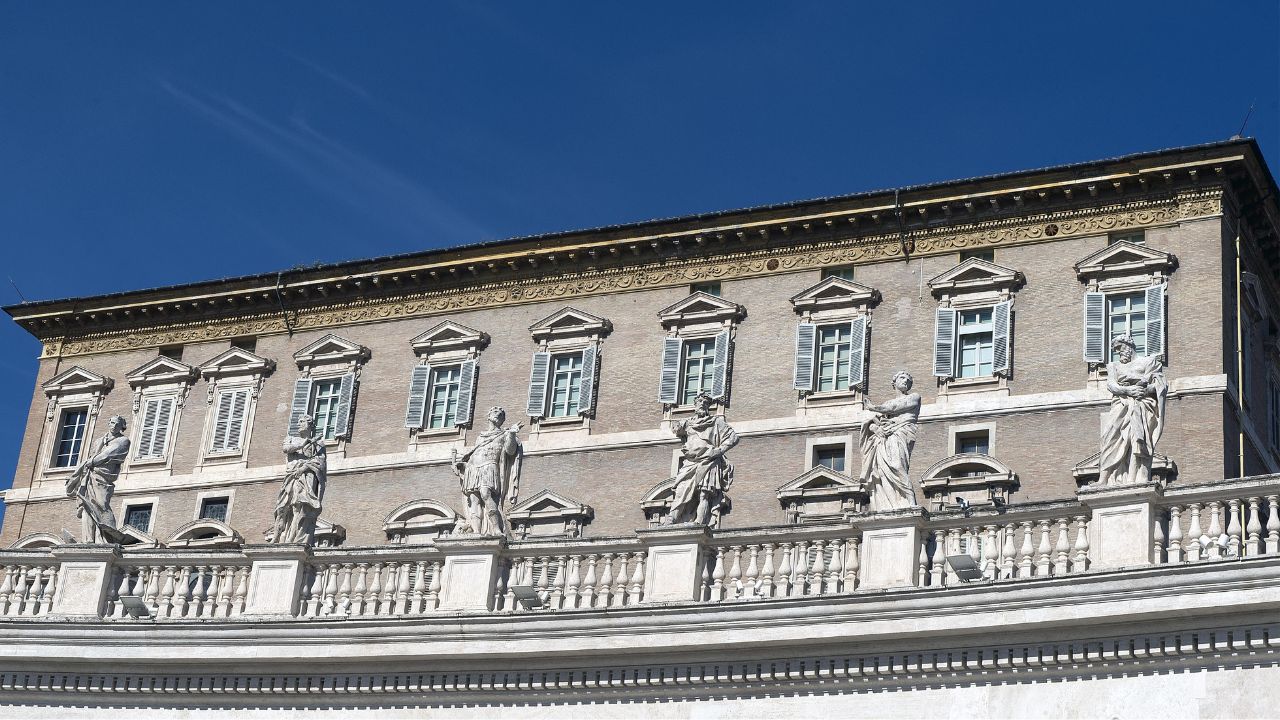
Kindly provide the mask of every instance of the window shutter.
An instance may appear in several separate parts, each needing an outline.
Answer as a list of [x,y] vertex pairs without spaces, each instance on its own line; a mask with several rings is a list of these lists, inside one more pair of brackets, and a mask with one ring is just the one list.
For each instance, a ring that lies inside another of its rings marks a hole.
[[796,329],[796,335],[794,359],[795,364],[794,373],[793,388],[802,391],[812,391],[814,383],[814,370],[816,334],[816,325],[809,323],[800,323]]
[[411,429],[418,429],[423,426],[429,380],[431,375],[431,366],[424,364],[419,364],[412,369],[405,421],[405,427]]
[[581,380],[579,399],[579,415],[593,417],[595,412],[596,390],[598,385],[599,371],[599,348],[595,345],[590,345],[582,351]]
[[224,421],[225,427],[225,438],[222,450],[241,450],[243,446],[243,441],[250,391],[246,389],[241,389],[229,394],[228,413]]
[[140,458],[147,458],[151,456],[155,433],[156,420],[159,403],[157,399],[147,399],[143,406],[143,415],[139,430],[138,448],[135,457]]
[[527,416],[535,419],[542,418],[546,412],[545,407],[551,354],[547,352],[535,352],[532,357],[531,374],[527,400]]
[[679,369],[682,340],[677,337],[668,337],[664,339],[661,372],[659,396],[660,402],[667,404],[676,404],[679,381]]
[[1107,362],[1106,333],[1106,309],[1105,294],[1098,292],[1086,292],[1084,305],[1083,340],[1083,360],[1092,363],[1103,363]]
[[954,376],[954,356],[956,313],[954,309],[948,308],[937,308],[935,316],[934,369],[934,376],[949,378]]
[[348,373],[342,376],[339,391],[338,405],[336,411],[335,437],[350,440],[352,415],[354,404],[356,382],[354,373]]
[[175,399],[170,396],[156,400],[157,408],[152,437],[152,442],[149,454],[150,457],[162,457],[166,455],[168,437],[173,415]]
[[308,412],[312,383],[311,378],[301,377],[296,380],[291,404],[290,417],[287,432],[288,436],[293,436],[298,430],[300,418]]
[[231,418],[231,410],[234,399],[235,393],[225,391],[219,394],[214,424],[211,446],[211,451],[217,452],[229,449],[228,444],[228,424]]
[[1145,292],[1146,336],[1146,356],[1164,356],[1166,347],[1165,320],[1165,287],[1162,283],[1147,288]]
[[455,418],[455,425],[467,425],[472,421],[474,398],[474,389],[478,368],[476,360],[466,360],[461,364],[460,371],[458,402]]
[[849,385],[851,391],[862,385],[865,379],[866,355],[868,323],[868,318],[865,314],[853,320],[851,324],[850,349],[850,374]]
[[714,358],[714,364],[711,395],[716,399],[723,402],[728,391],[729,375],[731,369],[732,351],[732,344],[730,340],[730,334],[729,330],[723,330],[715,337]]
[[993,308],[993,375],[1008,375],[1011,369],[1010,354],[1011,324],[1011,309],[1012,301],[1005,301],[996,304]]

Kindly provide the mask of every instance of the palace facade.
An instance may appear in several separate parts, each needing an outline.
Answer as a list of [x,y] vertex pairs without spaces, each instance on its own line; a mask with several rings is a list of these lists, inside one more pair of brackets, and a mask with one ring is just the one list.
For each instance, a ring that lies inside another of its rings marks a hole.
[[[1274,716],[1280,622],[1280,216],[1275,183],[1254,141],[1238,140],[984,178],[528,238],[90,298],[24,303],[5,310],[44,344],[19,461],[0,533],[0,703],[31,717],[208,710],[267,715],[289,707],[339,715],[562,716],[824,713],[917,716],[946,701],[969,715]],[[1122,336],[1163,367],[1162,424],[1147,483],[1117,487],[1100,483],[1100,431],[1113,398],[1107,371]],[[731,484],[706,525],[666,524],[684,455],[678,435],[702,393],[736,433]],[[909,472],[918,509],[877,512],[858,436],[903,370],[922,400]],[[507,537],[468,534],[455,455],[475,445],[491,407],[502,406],[523,447],[518,472],[504,500]],[[266,544],[287,462],[280,445],[310,416],[328,462],[314,544]],[[67,482],[98,446],[114,415],[124,418],[129,445],[110,502],[123,543],[87,544]]]

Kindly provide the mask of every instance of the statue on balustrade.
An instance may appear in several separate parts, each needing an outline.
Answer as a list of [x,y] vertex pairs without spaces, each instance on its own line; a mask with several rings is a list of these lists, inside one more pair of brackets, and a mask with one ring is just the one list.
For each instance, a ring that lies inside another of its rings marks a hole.
[[73,472],[66,482],[66,496],[76,498],[78,505],[77,516],[81,519],[82,531],[81,542],[92,543],[120,543],[126,538],[116,527],[116,519],[110,505],[115,483],[119,475],[123,462],[127,459],[130,447],[130,440],[125,434],[126,423],[123,417],[115,415],[108,420],[108,432],[90,450],[94,453]]
[[725,453],[738,443],[739,437],[722,416],[711,414],[711,407],[714,400],[706,393],[699,393],[694,400],[694,417],[674,424],[673,431],[683,444],[681,455],[682,463],[674,479],[675,483],[672,504],[662,524],[694,523],[706,525],[711,523],[713,512],[717,514],[727,503],[727,492],[733,481],[734,467],[725,459]]
[[1149,481],[1155,446],[1162,434],[1168,388],[1159,356],[1136,357],[1136,345],[1128,334],[1113,340],[1112,347],[1118,358],[1107,365],[1107,388],[1112,395],[1111,405],[1103,420],[1099,461],[1099,485],[1110,486],[1145,483]]
[[313,544],[327,479],[327,458],[323,437],[317,433],[314,418],[305,415],[299,419],[296,434],[288,436],[283,443],[282,449],[287,459],[285,475],[275,508],[272,527],[266,533],[266,541],[279,544]]
[[914,447],[921,404],[920,394],[911,392],[914,380],[907,371],[900,371],[892,377],[892,384],[900,396],[868,408],[873,417],[862,424],[860,440],[862,456],[861,478],[870,493],[870,511],[875,512],[908,508],[917,505],[913,488],[908,475],[910,459]]
[[452,464],[466,498],[466,527],[462,529],[463,533],[500,536],[508,534],[508,526],[503,505],[509,496],[513,505],[517,499],[523,456],[523,446],[517,435],[523,424],[518,423],[509,428],[501,427],[507,418],[503,407],[494,407],[489,410],[487,418],[490,428],[480,433],[474,446],[460,455],[454,449]]

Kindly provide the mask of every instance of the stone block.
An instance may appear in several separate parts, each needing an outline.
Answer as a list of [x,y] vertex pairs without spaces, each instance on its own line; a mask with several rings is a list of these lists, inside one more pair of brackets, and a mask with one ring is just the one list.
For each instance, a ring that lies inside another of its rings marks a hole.
[[699,596],[704,543],[709,539],[709,529],[702,525],[683,524],[636,531],[638,536],[647,547],[646,581],[644,597],[645,602],[681,601],[685,602],[699,600]]

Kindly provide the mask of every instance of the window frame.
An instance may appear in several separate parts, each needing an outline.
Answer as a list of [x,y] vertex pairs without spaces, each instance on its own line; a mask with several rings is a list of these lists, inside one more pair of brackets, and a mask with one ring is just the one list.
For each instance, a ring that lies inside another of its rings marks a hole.
[[[418,360],[413,371],[418,373],[423,366],[429,367],[430,371],[424,390],[421,420],[416,427],[409,427],[411,420],[407,418],[402,426],[408,431],[408,452],[423,451],[438,443],[457,443],[460,450],[467,431],[476,423],[476,388],[481,379],[480,355],[490,342],[490,335],[453,320],[447,318],[411,339],[409,343]],[[458,390],[453,423],[439,428],[430,428],[431,403],[436,383],[437,369],[456,368],[458,373]],[[464,371],[473,367],[471,393],[469,398],[462,398],[461,388]],[[415,413],[411,379],[406,398],[409,409],[407,416]],[[458,423],[458,414],[465,399],[471,404],[466,409],[469,414],[465,422]]]
[[[987,307],[977,307],[957,309],[955,329],[955,338],[953,352],[953,369],[959,370],[954,376],[955,380],[968,381],[994,377],[994,305]],[[964,374],[965,364],[963,360],[965,351],[964,341],[966,337],[978,338],[976,347],[978,354],[975,373],[971,375]],[[975,314],[980,316],[984,311],[987,315],[985,322],[965,324],[964,319],[966,315]],[[989,357],[988,362],[984,363],[982,359],[984,346]],[[981,372],[984,364],[991,366],[987,372]],[[987,337],[985,345],[980,341],[983,336]]]
[[220,488],[201,491],[197,494],[196,502],[193,510],[192,521],[206,520],[201,515],[204,503],[208,500],[215,499],[225,499],[227,504],[226,519],[219,521],[229,525],[233,514],[235,503],[235,488]]
[[[206,409],[199,452],[194,472],[198,473],[213,468],[222,469],[228,467],[246,468],[251,445],[258,401],[266,380],[275,370],[276,362],[231,344],[228,348],[197,368],[206,383]],[[243,415],[239,449],[214,450],[218,409],[222,391],[247,391]]]
[[[426,431],[445,431],[457,428],[457,413],[461,387],[462,373],[462,361],[431,365],[426,394],[422,429]],[[451,377],[446,379],[443,386],[445,391],[444,406],[441,416],[441,423],[438,427],[433,425],[435,399],[440,382],[442,373],[450,373]],[[450,402],[453,404],[452,418],[449,410]]]
[[[85,450],[91,439],[88,434],[91,411],[91,407],[87,404],[69,403],[60,407],[58,411],[58,421],[54,424],[55,434],[52,444],[53,455],[48,458],[48,468],[56,470],[64,470],[73,471],[84,460]],[[74,457],[67,464],[63,465],[57,463],[58,458],[62,456],[61,448],[63,430],[66,426],[66,418],[68,413],[84,413],[84,421],[80,428],[79,446],[76,448]]]
[[[581,414],[580,402],[583,379],[583,350],[559,352],[551,352],[548,372],[548,381],[544,411],[544,419],[552,421],[574,418]],[[556,405],[557,379],[561,372],[557,367],[557,361],[568,359],[571,365],[566,371],[570,377],[565,391],[566,395],[563,414],[556,414]],[[574,359],[578,360],[576,366],[572,365]]]
[[[118,529],[124,532],[126,528],[131,528],[153,538],[159,507],[159,498],[155,496],[132,498],[127,497],[122,499],[118,516]],[[144,529],[137,528],[126,523],[130,509],[145,507],[149,508],[148,527]]]

